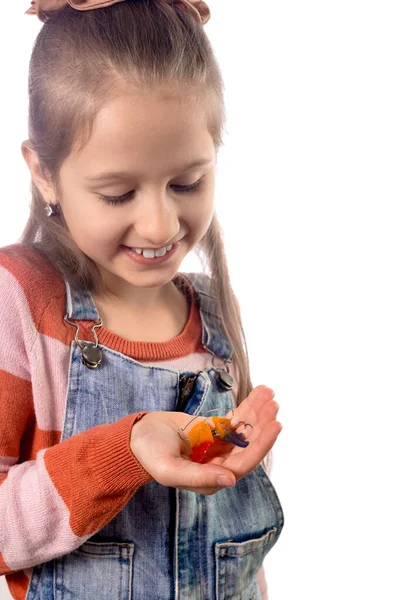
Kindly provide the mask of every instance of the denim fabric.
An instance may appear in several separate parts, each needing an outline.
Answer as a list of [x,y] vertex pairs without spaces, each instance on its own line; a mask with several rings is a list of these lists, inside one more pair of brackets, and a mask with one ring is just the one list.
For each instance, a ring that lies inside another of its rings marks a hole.
[[[234,487],[222,490],[211,496],[163,486],[153,481],[141,487],[120,512],[104,527],[74,551],[34,568],[26,600],[261,600],[256,575],[266,555],[279,538],[284,522],[282,508],[275,490],[261,463],[254,471],[237,482]],[[132,413],[157,410],[177,411],[180,374],[191,375],[195,373],[147,365],[101,345],[103,359],[98,369],[91,370],[82,364],[80,346],[72,341],[68,390],[62,440],[103,423],[112,423]],[[232,351],[217,312],[216,298],[210,287],[210,279],[201,273],[184,273],[194,288],[202,322],[202,343],[205,348],[223,359],[231,359]],[[217,370],[213,367],[199,372],[192,394],[181,411],[194,415],[216,409],[221,416],[235,406],[232,391],[220,391],[217,382]],[[72,292],[66,281],[67,310],[70,320],[98,320],[98,314],[90,294]]]

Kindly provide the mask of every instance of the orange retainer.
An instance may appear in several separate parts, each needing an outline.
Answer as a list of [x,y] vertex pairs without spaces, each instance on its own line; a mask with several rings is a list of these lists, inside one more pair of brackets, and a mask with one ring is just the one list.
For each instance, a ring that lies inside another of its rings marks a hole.
[[214,424],[214,430],[206,423],[202,421],[193,426],[188,434],[192,450],[190,457],[192,461],[200,463],[204,461],[207,451],[214,443],[214,438],[217,437],[222,440],[229,442],[242,447],[246,447],[249,442],[245,440],[242,434],[238,434],[232,426],[230,420],[225,417],[215,416],[211,418]]

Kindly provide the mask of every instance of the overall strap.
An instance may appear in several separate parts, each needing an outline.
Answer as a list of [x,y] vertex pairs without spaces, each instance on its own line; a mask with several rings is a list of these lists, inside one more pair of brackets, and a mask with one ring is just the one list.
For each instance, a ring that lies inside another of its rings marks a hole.
[[225,360],[231,363],[232,355],[232,349],[223,326],[222,319],[218,307],[217,297],[214,288],[211,284],[211,278],[204,273],[191,272],[181,274],[189,280],[194,289],[196,299],[200,310],[200,314],[202,322],[202,344],[207,350]]
[[66,305],[67,315],[69,319],[76,320],[98,321],[100,318],[90,292],[72,290],[67,280],[64,278],[66,289]]
[[[199,307],[202,324],[202,345],[210,352],[221,358],[230,362],[232,358],[232,349],[226,334],[218,308],[217,298],[214,289],[211,285],[211,278],[204,273],[192,272],[190,273],[179,273],[174,277],[174,281],[186,278],[191,283],[194,290],[196,300]],[[90,292],[73,290],[66,279],[64,278],[66,289],[66,299],[67,317],[72,320],[77,320],[98,321],[100,318],[94,302]]]

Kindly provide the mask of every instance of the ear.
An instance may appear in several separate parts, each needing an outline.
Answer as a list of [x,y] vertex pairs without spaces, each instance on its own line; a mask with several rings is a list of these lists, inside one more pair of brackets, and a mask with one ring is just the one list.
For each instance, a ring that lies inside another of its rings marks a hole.
[[40,165],[37,153],[32,147],[30,140],[24,140],[21,145],[21,149],[22,155],[30,171],[32,179],[36,186],[39,190],[44,200],[49,203],[52,203],[56,202],[56,196],[54,186],[51,182],[49,176],[48,178],[44,175]]

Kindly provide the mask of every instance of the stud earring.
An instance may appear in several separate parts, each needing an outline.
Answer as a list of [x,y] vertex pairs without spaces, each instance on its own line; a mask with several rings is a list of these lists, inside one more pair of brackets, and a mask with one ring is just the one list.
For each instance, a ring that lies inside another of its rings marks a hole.
[[47,217],[49,217],[57,215],[60,213],[59,204],[54,205],[49,203],[46,203],[46,205],[44,208],[45,213]]

